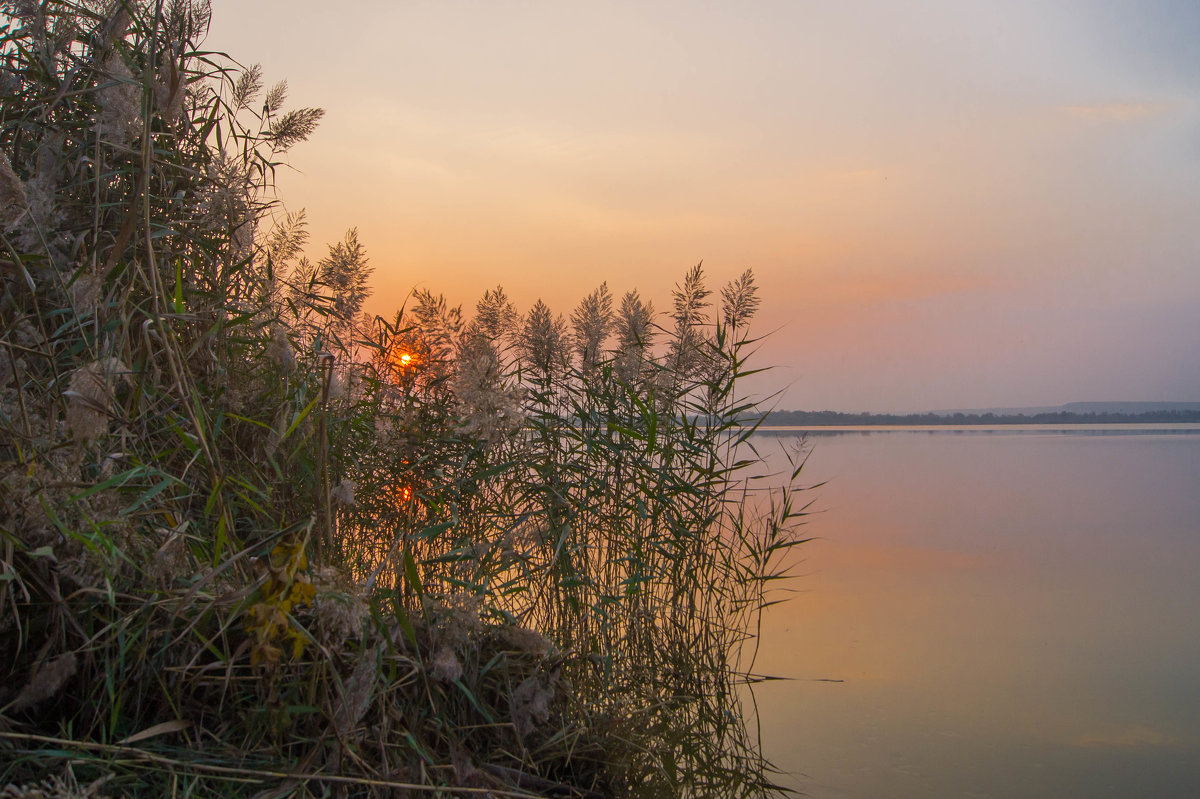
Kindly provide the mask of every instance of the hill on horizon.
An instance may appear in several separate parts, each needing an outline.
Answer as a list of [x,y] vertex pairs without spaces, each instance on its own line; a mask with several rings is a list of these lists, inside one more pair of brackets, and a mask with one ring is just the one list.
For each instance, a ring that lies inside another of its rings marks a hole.
[[935,410],[927,412],[937,415],[952,415],[958,413],[966,415],[979,415],[988,414],[1012,416],[1052,413],[1099,414],[1134,414],[1181,411],[1200,411],[1200,402],[1186,402],[1091,401],[1087,402],[1075,402],[1052,406],[1006,407],[963,409]]
[[931,411],[901,414],[859,412],[855,413],[826,410],[815,411],[781,410],[772,411],[767,415],[766,424],[772,426],[910,425],[1068,424],[1153,423],[1200,423],[1200,403],[1168,402],[1081,402],[1057,406],[1037,407]]

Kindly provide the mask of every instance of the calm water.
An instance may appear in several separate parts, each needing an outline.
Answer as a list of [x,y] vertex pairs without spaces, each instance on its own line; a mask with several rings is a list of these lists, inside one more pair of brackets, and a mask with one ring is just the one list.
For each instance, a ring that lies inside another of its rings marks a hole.
[[[806,531],[821,538],[803,547],[794,600],[769,611],[755,671],[796,678],[757,687],[764,750],[788,775],[786,782],[818,799],[903,797],[1200,797],[1200,428],[1180,430],[1003,430],[986,432],[902,431],[813,435],[806,480],[828,484],[811,492],[817,510]],[[797,437],[784,434],[777,442],[795,444]]]

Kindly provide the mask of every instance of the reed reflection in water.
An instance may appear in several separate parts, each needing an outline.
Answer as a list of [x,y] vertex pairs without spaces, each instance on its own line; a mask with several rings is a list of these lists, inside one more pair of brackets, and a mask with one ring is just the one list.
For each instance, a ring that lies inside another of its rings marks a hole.
[[[1185,430],[1169,434],[1004,431],[959,434],[921,431],[811,436],[807,479],[828,482],[814,491],[817,511],[808,532],[820,538],[799,551],[797,598],[767,611],[756,671],[798,678],[757,687],[765,754],[792,775],[790,783],[816,797],[1010,797],[1116,796],[1194,797],[1200,795],[1200,629],[1195,620],[1200,599],[1200,433]],[[797,443],[785,434],[778,445]]]

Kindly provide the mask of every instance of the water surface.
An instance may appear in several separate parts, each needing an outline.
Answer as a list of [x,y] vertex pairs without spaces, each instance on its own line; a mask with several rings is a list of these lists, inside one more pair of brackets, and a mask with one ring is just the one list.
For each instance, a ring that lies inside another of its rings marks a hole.
[[[1200,797],[1200,425],[1181,429],[1025,429],[880,431],[877,427],[810,436],[805,480],[826,483],[812,492],[816,511],[806,531],[820,539],[802,547],[794,601],[772,609],[765,620],[757,672],[798,678],[757,687],[764,751],[790,775],[785,781],[815,797]],[[796,435],[757,436],[764,453],[797,443]]]

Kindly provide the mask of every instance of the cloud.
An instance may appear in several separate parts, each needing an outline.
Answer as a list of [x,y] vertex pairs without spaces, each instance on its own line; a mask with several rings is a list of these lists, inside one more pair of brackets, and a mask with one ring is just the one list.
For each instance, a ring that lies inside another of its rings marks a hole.
[[1001,290],[1006,282],[999,276],[981,271],[949,271],[917,268],[889,274],[881,271],[857,275],[839,275],[827,276],[821,285],[810,287],[810,291],[818,295],[823,302],[860,306],[869,306],[921,300],[948,295],[959,295],[971,292],[984,292]]
[[859,572],[873,570],[917,572],[958,572],[978,569],[987,566],[987,557],[977,554],[941,549],[906,546],[864,545],[843,548],[839,551],[825,553],[827,567],[832,563],[840,562],[852,565]]
[[1101,121],[1128,122],[1159,115],[1167,111],[1170,107],[1167,103],[1151,102],[1115,102],[1109,103],[1086,105],[1072,105],[1065,108],[1066,112],[1072,116],[1086,120]]
[[881,168],[864,168],[860,169],[848,170],[835,173],[835,177],[839,177],[857,179],[886,179],[888,174],[886,170]]
[[1075,745],[1086,748],[1123,748],[1168,747],[1178,746],[1183,743],[1179,739],[1161,731],[1145,725],[1135,725],[1122,730],[1115,730],[1087,733],[1075,740]]

